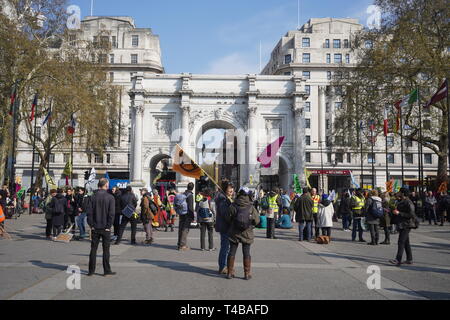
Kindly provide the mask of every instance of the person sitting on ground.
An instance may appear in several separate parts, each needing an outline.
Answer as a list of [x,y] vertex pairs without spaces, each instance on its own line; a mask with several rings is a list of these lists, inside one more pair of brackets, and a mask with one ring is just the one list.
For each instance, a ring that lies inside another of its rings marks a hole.
[[285,208],[283,208],[283,210],[282,215],[281,215],[276,223],[276,228],[285,229],[290,229],[293,227],[292,224],[289,209]]

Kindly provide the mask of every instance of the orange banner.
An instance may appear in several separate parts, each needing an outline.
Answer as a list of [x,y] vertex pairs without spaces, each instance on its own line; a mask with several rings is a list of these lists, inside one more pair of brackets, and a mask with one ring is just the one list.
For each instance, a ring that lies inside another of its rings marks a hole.
[[203,171],[177,144],[175,152],[173,159],[173,165],[172,170],[181,174],[181,175],[193,178],[198,179],[203,175]]

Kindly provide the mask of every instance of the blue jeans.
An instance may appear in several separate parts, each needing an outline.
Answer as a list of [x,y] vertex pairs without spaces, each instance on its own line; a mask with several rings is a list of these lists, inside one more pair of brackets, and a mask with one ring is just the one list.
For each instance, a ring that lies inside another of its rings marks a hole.
[[357,228],[358,230],[359,240],[363,240],[363,231],[361,223],[361,218],[357,219],[353,219],[352,239],[354,241],[356,238]]
[[348,214],[344,214],[342,215],[342,219],[343,229],[345,230],[349,229],[350,221],[350,215]]
[[221,270],[225,267],[227,263],[227,259],[230,247],[229,239],[227,234],[225,233],[220,233],[220,247],[218,263],[219,265],[219,269]]
[[312,221],[303,221],[299,223],[299,240],[303,241],[304,240],[304,236],[303,236],[305,225],[306,227],[307,239],[305,240],[309,241],[311,239],[312,235]]
[[76,222],[80,231],[80,236],[85,236],[86,230],[85,226],[85,222],[84,221],[86,217],[86,213],[81,213],[80,215],[76,217]]

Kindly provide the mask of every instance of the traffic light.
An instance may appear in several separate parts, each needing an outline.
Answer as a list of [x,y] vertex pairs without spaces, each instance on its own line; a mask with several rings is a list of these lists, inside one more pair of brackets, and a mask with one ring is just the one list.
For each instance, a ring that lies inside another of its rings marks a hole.
[[85,171],[84,175],[84,179],[87,180],[88,180],[90,175],[89,171]]

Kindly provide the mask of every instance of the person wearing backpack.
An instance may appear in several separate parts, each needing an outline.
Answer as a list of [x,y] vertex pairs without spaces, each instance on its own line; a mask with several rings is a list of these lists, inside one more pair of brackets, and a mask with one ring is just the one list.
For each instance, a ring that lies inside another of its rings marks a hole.
[[378,245],[379,239],[379,230],[380,218],[384,216],[384,212],[382,200],[378,195],[378,190],[371,190],[370,195],[365,203],[366,221],[367,225],[368,224],[371,237],[371,242],[368,243],[368,245]]
[[153,244],[153,231],[152,222],[154,218],[158,211],[158,207],[153,200],[153,195],[151,194],[145,188],[141,190],[142,199],[140,203],[141,207],[141,220],[143,224],[146,236],[145,244]]
[[50,201],[49,207],[52,213],[53,238],[54,241],[56,238],[61,232],[63,228],[65,221],[65,215],[68,209],[67,200],[63,194],[63,190],[58,187],[56,196],[52,198],[51,203]]
[[205,245],[206,231],[208,231],[208,237],[209,251],[215,251],[214,244],[213,234],[214,228],[214,217],[211,205],[211,199],[209,190],[205,189],[202,193],[202,199],[198,203],[197,214],[198,220],[200,224],[200,240],[201,250],[205,252]]
[[230,250],[227,261],[227,278],[231,279],[235,277],[234,268],[235,257],[239,243],[242,243],[244,272],[244,278],[247,280],[251,279],[251,264],[250,247],[254,240],[253,228],[260,223],[259,214],[253,205],[253,202],[249,195],[249,189],[246,187],[242,187],[239,191],[235,202],[229,207],[227,219],[230,226],[228,233],[230,244]]
[[[410,230],[418,228],[418,220],[415,214],[415,207],[413,202],[409,198],[409,190],[405,188],[401,188],[400,191],[396,195],[398,202],[395,210],[393,210],[393,214],[395,218],[395,223],[397,224],[399,236],[398,239],[398,249],[396,259],[390,260],[388,261],[396,266],[400,266],[402,264],[413,264],[413,258],[409,238]],[[402,260],[403,251],[407,252],[406,253],[407,259],[404,263]]]
[[194,219],[194,197],[193,193],[194,187],[194,183],[189,183],[185,192],[181,194],[177,194],[174,202],[176,211],[180,218],[179,221],[178,244],[177,243],[178,250],[183,251],[191,249],[187,245],[187,238],[190,228],[191,223]]
[[[131,225],[131,245],[136,244],[137,219],[133,217],[129,218],[122,214],[122,211],[129,205],[136,209],[138,200],[132,190],[131,186],[127,186],[126,191],[121,197],[120,199],[122,219],[121,221],[119,233],[115,242],[114,243],[115,245],[119,245],[122,239],[124,231],[129,221]],[[140,190],[141,192],[144,190],[147,192],[146,188]]]

